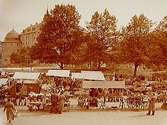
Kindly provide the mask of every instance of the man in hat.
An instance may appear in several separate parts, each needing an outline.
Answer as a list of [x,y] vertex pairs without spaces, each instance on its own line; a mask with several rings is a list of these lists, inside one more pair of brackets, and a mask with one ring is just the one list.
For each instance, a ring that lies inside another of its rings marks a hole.
[[65,100],[64,96],[60,95],[58,98],[58,113],[61,114],[62,114],[62,113],[64,106],[64,98]]
[[151,112],[153,116],[155,113],[155,108],[156,98],[155,93],[152,93],[151,97],[149,98],[149,102],[148,111],[147,115],[151,115]]
[[10,124],[13,119],[14,121],[14,113],[16,110],[13,103],[12,104],[11,99],[8,99],[8,100],[5,105],[4,108],[4,113],[6,110],[6,114],[7,120]]

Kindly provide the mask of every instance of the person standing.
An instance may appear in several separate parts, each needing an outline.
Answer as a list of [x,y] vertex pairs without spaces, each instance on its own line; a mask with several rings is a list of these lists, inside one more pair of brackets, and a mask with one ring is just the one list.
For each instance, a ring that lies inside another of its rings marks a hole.
[[64,99],[65,101],[64,96],[63,97],[62,95],[58,97],[58,113],[61,114],[62,114],[64,106]]
[[10,99],[8,99],[8,100],[4,106],[4,112],[6,112],[6,117],[8,122],[11,123],[12,120],[14,120],[14,113],[16,110],[13,103],[12,103]]
[[149,102],[148,111],[147,115],[151,115],[151,112],[153,116],[155,113],[155,109],[156,97],[154,92],[150,98],[149,97]]

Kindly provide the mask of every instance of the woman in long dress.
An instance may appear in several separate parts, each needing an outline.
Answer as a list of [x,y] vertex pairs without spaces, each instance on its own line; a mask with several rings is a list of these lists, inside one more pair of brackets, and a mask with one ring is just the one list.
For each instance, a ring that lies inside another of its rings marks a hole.
[[4,107],[4,113],[6,110],[6,117],[8,122],[11,123],[12,120],[14,120],[14,113],[16,110],[13,103],[12,103],[10,99],[9,98]]

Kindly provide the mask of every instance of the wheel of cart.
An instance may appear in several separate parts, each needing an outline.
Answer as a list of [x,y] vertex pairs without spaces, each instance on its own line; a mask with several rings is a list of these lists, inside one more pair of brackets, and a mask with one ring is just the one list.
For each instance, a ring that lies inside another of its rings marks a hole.
[[105,109],[105,106],[106,108],[105,102],[100,100],[98,103],[99,106],[97,106],[101,109]]
[[143,110],[147,109],[148,105],[148,101],[143,100],[142,108]]
[[65,101],[64,106],[65,110],[69,112],[70,108],[70,101]]
[[28,107],[28,111],[32,112],[33,110],[33,106],[31,105],[26,106]]
[[128,97],[126,101],[127,103],[128,109],[134,109],[134,103],[133,105],[134,101],[133,98],[129,97],[129,99]]
[[125,107],[126,99],[122,98],[120,98],[120,102],[119,107],[120,109],[124,109]]
[[134,99],[134,105],[135,109],[141,109],[142,107],[142,99],[137,97]]

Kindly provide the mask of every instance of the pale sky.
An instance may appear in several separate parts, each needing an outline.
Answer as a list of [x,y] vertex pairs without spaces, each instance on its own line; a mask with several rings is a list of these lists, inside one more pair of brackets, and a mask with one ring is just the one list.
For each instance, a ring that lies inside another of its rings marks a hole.
[[34,24],[37,22],[41,22],[43,16],[46,11],[47,6],[49,10],[53,8],[55,4],[59,4],[63,3],[64,4],[70,4],[75,5],[77,9],[81,16],[81,21],[80,25],[84,27],[86,23],[90,21],[91,17],[94,13],[96,11],[102,12],[106,8],[108,9],[111,14],[116,16],[117,18],[119,27],[123,25],[125,25],[129,22],[130,18],[136,14],[138,15],[143,14],[153,21],[153,22],[158,23],[165,16],[167,16],[167,0],[0,0],[0,41],[3,41],[6,34],[8,32],[14,27],[16,31],[20,33],[23,29],[32,24]]

